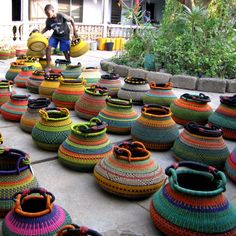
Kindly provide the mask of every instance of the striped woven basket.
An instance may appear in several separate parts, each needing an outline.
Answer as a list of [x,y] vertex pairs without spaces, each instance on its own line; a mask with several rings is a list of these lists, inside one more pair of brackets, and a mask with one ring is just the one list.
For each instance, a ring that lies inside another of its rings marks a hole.
[[98,184],[105,190],[116,195],[127,198],[133,199],[144,198],[149,196],[155,192],[161,187],[165,180],[165,176],[164,172],[160,166],[152,159],[151,154],[144,146],[142,143],[135,141],[137,142],[124,142],[119,145],[114,147],[113,155],[104,158],[95,166],[94,171],[94,175]]
[[34,175],[30,165],[30,159],[28,154],[20,150],[10,148],[6,148],[1,147],[0,152],[0,194],[1,198],[0,199],[0,217],[2,217],[9,211],[10,211],[13,205],[13,195],[16,193],[25,189],[39,186],[36,178]]
[[226,186],[226,179],[224,173],[218,170],[213,167],[198,163],[190,162],[180,162],[171,166],[166,169],[166,173],[169,177],[169,183],[156,192],[150,206],[150,214],[155,226],[166,235],[184,236],[195,235],[193,236],[214,235],[227,236],[236,235],[236,209],[226,198],[223,194]]
[[21,117],[27,109],[29,95],[14,94],[10,96],[10,101],[9,101],[5,103],[1,106],[1,113],[2,117],[6,120],[13,121],[20,121]]
[[214,126],[210,128],[198,124],[194,122],[189,122],[185,127],[185,128],[180,134],[178,138],[176,139],[172,149],[174,156],[177,160],[186,160],[199,162],[214,166],[214,167],[222,169],[225,165],[225,160],[229,157],[230,153],[226,145],[222,136],[222,130]]
[[118,74],[111,73],[109,74],[101,75],[101,77],[98,81],[98,85],[100,85],[102,87],[106,87],[108,90],[108,95],[112,97],[117,97],[118,90],[120,89],[122,85],[121,80]]
[[10,65],[10,67],[7,72],[5,76],[6,80],[10,80],[14,81],[15,78],[21,70],[21,68],[27,66],[25,62],[21,60],[21,61],[16,62],[12,62]]
[[90,86],[94,84],[97,84],[99,79],[100,79],[101,76],[100,69],[96,67],[84,67],[83,69],[82,67],[82,72],[80,76],[78,77],[81,79],[85,79],[86,83],[86,86]]
[[219,126],[223,131],[223,137],[229,139],[236,140],[236,95],[232,96],[220,96],[220,104],[216,110],[214,112],[209,118],[209,125],[214,125],[212,124]]
[[172,117],[175,121],[177,123],[182,125],[186,125],[189,121],[193,121],[203,125],[207,123],[208,122],[208,118],[212,113],[213,112],[211,106],[206,103],[210,102],[210,98],[202,93],[198,95],[193,95],[186,93],[177,98],[172,102],[170,107],[173,114]]
[[51,102],[49,99],[45,98],[39,98],[35,99],[29,99],[28,103],[28,107],[24,114],[22,116],[20,122],[20,128],[26,132],[31,133],[34,126],[40,119],[40,115],[39,110],[41,109],[49,106]]
[[227,158],[225,166],[225,169],[227,174],[232,181],[236,183],[236,147],[235,147],[228,158]]
[[147,80],[142,78],[132,77],[128,77],[123,81],[125,82],[119,90],[118,93],[118,98],[123,99],[129,100],[132,99],[133,103],[138,105],[143,104],[143,97],[150,89],[150,87]]
[[25,66],[27,67],[22,67],[21,70],[15,78],[14,80],[14,84],[18,87],[25,88],[26,86],[26,81],[30,78],[28,77],[32,76],[33,71],[35,71],[35,68],[32,66]]
[[144,105],[142,108],[141,115],[134,123],[131,129],[131,135],[133,139],[142,142],[146,147],[150,149],[163,150],[167,150],[171,148],[176,138],[178,137],[179,133],[178,127],[171,117],[170,108],[158,105]]
[[64,226],[72,223],[71,218],[68,212],[60,206],[54,203],[55,198],[53,194],[44,189],[40,188],[34,188],[32,189],[28,189],[18,193],[14,195],[15,200],[15,204],[13,209],[7,214],[3,222],[2,228],[3,236],[21,236],[19,235],[30,236],[34,235],[41,236],[53,236]]
[[101,234],[94,230],[84,226],[79,226],[75,224],[70,224],[72,225],[67,225],[62,228],[55,236],[74,236],[78,235],[85,236],[102,236]]
[[76,101],[81,97],[84,92],[84,86],[85,82],[84,80],[76,79],[64,79],[60,78],[59,80],[60,84],[58,88],[55,89],[52,96],[52,100],[56,107],[64,107],[68,109],[74,109]]
[[70,63],[69,61],[61,59],[57,59],[56,58],[55,63],[52,67],[52,69],[55,73],[59,73],[65,70],[66,70],[67,65],[71,64]]
[[14,92],[13,91],[13,82],[11,81],[4,80],[0,80],[0,106],[9,101],[12,94],[16,93]]
[[58,73],[54,73],[54,71],[49,74],[50,75],[45,75],[44,78],[44,80],[40,83],[39,88],[39,94],[44,97],[51,99],[52,99],[53,92],[58,88],[60,84],[59,80],[61,77],[62,76]]
[[76,64],[78,65],[67,65],[65,70],[61,72],[62,76],[65,78],[71,79],[75,79],[79,78],[80,75],[82,71],[82,67],[81,63]]
[[143,99],[143,103],[146,104],[156,104],[164,106],[170,106],[170,105],[176,97],[176,96],[172,90],[173,86],[173,83],[170,82],[166,83],[159,83],[151,82],[150,85],[150,89],[148,92],[144,94]]
[[88,120],[98,115],[101,110],[106,106],[106,100],[108,93],[108,92],[107,88],[98,86],[99,85],[92,85],[89,87],[85,87],[85,91],[84,92],[76,102],[75,104],[75,108],[74,109],[76,114],[81,118]]
[[103,158],[112,155],[112,145],[106,133],[106,123],[102,122],[97,118],[93,118],[88,122],[83,123],[79,124],[76,124],[71,127],[71,133],[65,141],[60,146],[58,152],[58,156],[61,163],[72,169],[80,171],[92,171],[97,162]]
[[131,100],[129,101],[126,100],[113,98],[110,97],[106,99],[106,106],[99,113],[97,117],[101,120],[107,123],[107,132],[119,134],[128,134],[131,132],[131,128],[138,117],[138,116],[137,112],[133,109]]
[[71,119],[70,118],[70,111],[65,108],[44,108],[39,110],[40,115],[41,117],[40,121],[36,123],[32,130],[32,137],[37,146],[38,146],[43,149],[54,151],[57,151],[59,147],[67,137],[69,135],[72,123]]
[[45,72],[43,71],[39,71],[37,70],[33,72],[31,76],[27,79],[26,84],[26,86],[29,92],[37,94],[39,93],[39,88],[41,84],[44,80],[45,76]]

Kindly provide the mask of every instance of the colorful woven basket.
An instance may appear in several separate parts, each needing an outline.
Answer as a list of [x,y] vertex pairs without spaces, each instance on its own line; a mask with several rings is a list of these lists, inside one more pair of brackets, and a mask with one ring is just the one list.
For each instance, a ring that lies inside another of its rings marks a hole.
[[7,48],[0,48],[0,60],[6,60],[10,58],[11,56],[11,51]]
[[236,147],[235,147],[228,158],[227,158],[225,166],[226,173],[232,181],[236,183]]
[[71,218],[68,212],[60,206],[54,203],[55,198],[53,194],[44,189],[40,188],[25,190],[16,194],[15,195],[15,205],[13,209],[7,214],[3,222],[2,228],[3,236],[21,236],[19,235],[30,236],[34,235],[41,236],[53,236],[64,226],[72,223]]
[[[216,235],[225,236],[236,235],[236,208],[232,205],[231,205],[223,194],[226,186],[226,179],[224,173],[218,170],[213,167],[198,163],[190,162],[181,162],[171,166],[166,169],[166,173],[169,177],[169,183],[163,187],[157,192],[155,194],[150,207],[150,214],[155,226],[166,235],[185,236],[193,235],[197,236],[208,235]],[[185,167],[182,169],[178,169],[178,167]]]
[[177,160],[186,160],[199,162],[214,166],[214,167],[222,169],[224,167],[226,159],[229,157],[230,153],[226,145],[222,136],[222,130],[215,127],[211,127],[211,128],[200,125],[194,122],[189,122],[185,127],[185,128],[180,134],[178,138],[176,139],[172,149],[174,156]]
[[121,88],[122,84],[121,80],[118,74],[111,73],[109,74],[101,75],[101,77],[98,81],[98,85],[102,87],[106,87],[108,90],[108,95],[112,97],[117,97],[118,90]]
[[65,108],[44,108],[39,110],[40,115],[41,117],[40,121],[36,123],[32,130],[32,137],[34,141],[40,148],[53,151],[57,151],[59,147],[67,137],[69,135],[71,128],[72,122],[70,118],[70,113],[68,112],[70,111]]
[[28,77],[32,76],[33,71],[35,71],[35,68],[32,66],[25,66],[27,67],[22,67],[21,70],[15,78],[14,80],[14,84],[18,87],[25,88],[26,86],[26,81],[30,78]]
[[88,122],[78,124],[71,126],[71,133],[65,141],[60,146],[58,151],[58,155],[60,162],[70,168],[81,171],[92,171],[97,162],[103,158],[109,156],[111,156],[112,152],[112,145],[106,133],[106,124],[98,119],[94,117]]
[[87,236],[102,236],[101,234],[96,231],[92,229],[90,229],[84,226],[79,226],[75,224],[70,224],[72,225],[67,225],[62,228],[55,236]]
[[209,118],[209,125],[214,125],[212,124],[219,126],[223,131],[223,137],[229,139],[236,140],[236,95],[232,96],[220,96],[220,104],[216,110],[214,112]]
[[95,166],[94,171],[94,175],[98,184],[105,190],[116,195],[127,198],[135,199],[147,197],[154,193],[161,187],[165,180],[165,176],[164,172],[160,166],[152,159],[151,154],[144,146],[142,143],[135,141],[137,142],[124,142],[119,145],[114,147],[113,155],[104,158]]
[[178,98],[176,99],[172,102],[170,107],[173,114],[172,117],[175,121],[177,123],[182,125],[186,125],[189,121],[193,121],[203,125],[207,123],[208,122],[208,118],[212,113],[213,112],[211,106],[206,103],[210,102],[210,98],[202,93],[198,95],[193,95],[186,93],[182,95],[181,95],[179,99]]
[[25,62],[23,61],[19,61],[17,62],[12,62],[10,65],[10,67],[7,72],[5,76],[6,80],[10,80],[14,81],[15,78],[21,70],[21,68],[27,66]]
[[37,70],[33,72],[31,76],[27,79],[26,84],[26,86],[29,92],[38,94],[39,92],[39,88],[45,77],[45,72],[43,71],[39,71]]
[[123,99],[129,100],[132,99],[133,103],[136,104],[143,104],[143,98],[144,94],[148,92],[150,89],[150,87],[147,80],[142,78],[131,77],[127,77],[124,81],[125,82],[118,92],[118,98]]
[[132,126],[138,117],[138,116],[137,112],[133,109],[131,99],[130,101],[119,99],[109,97],[109,98],[106,99],[106,105],[99,113],[97,117],[101,120],[107,123],[107,132],[119,134],[129,134]]
[[79,38],[77,38],[71,41],[70,54],[71,57],[77,57],[81,56],[86,53],[89,49],[89,44],[87,42],[83,41]]
[[[45,58],[39,58],[39,62],[41,65],[44,70],[47,66],[47,59]],[[51,59],[50,64],[50,66],[53,67],[54,65]]]
[[10,211],[13,205],[13,198],[14,194],[25,189],[39,186],[36,178],[34,175],[30,165],[30,160],[28,154],[20,150],[10,148],[6,148],[1,147],[0,150],[0,197],[1,195],[0,202],[0,217],[2,217],[9,211]]
[[76,64],[78,65],[67,65],[65,70],[61,72],[62,76],[65,78],[73,79],[77,79],[80,75],[82,71],[82,67],[81,63]]
[[154,105],[144,105],[142,108],[141,115],[134,123],[131,129],[131,135],[133,139],[142,142],[147,148],[159,150],[167,150],[171,148],[176,138],[178,137],[179,133],[178,127],[171,117],[171,113],[170,108],[158,105],[152,104]]
[[6,120],[13,121],[20,121],[21,117],[27,109],[29,95],[14,94],[10,96],[10,101],[9,101],[5,103],[1,106],[1,113],[2,117]]
[[59,73],[65,70],[66,70],[66,68],[70,63],[69,61],[61,59],[56,59],[55,61],[55,65],[52,66],[52,70],[56,73]]
[[26,54],[26,56],[29,56],[37,58],[41,58],[45,56],[46,52],[46,50],[40,51],[36,52],[38,51],[33,51],[29,49],[27,49]]
[[100,69],[96,67],[84,67],[82,70],[82,72],[80,76],[79,77],[79,78],[84,79],[85,79],[86,83],[86,86],[91,86],[89,85],[97,84],[101,76]]
[[170,105],[176,97],[173,91],[172,92],[173,85],[171,82],[165,83],[159,83],[151,82],[150,85],[150,90],[146,93],[144,94],[143,99],[143,103],[146,104],[156,104],[164,106],[170,106]]
[[85,91],[76,102],[75,104],[75,108],[74,109],[77,115],[81,118],[89,120],[94,117],[98,115],[101,110],[106,106],[106,100],[108,93],[108,92],[107,88],[98,86],[99,85],[93,85],[89,87],[85,87]]
[[59,80],[60,84],[58,88],[55,89],[52,96],[52,100],[56,107],[64,107],[68,109],[74,109],[76,101],[81,97],[84,92],[84,86],[85,82],[84,80],[76,79],[64,79],[60,78]]
[[16,93],[14,92],[13,91],[13,82],[11,81],[4,80],[0,80],[0,106],[9,101],[12,94]]
[[48,75],[45,75],[44,80],[40,83],[39,88],[39,94],[44,97],[51,99],[52,99],[53,92],[58,88],[60,84],[59,80],[61,77],[62,76],[58,73],[55,73],[53,72]]
[[27,56],[24,60],[23,58],[24,63],[28,66],[33,66],[37,69],[35,70],[42,70],[42,67],[40,63],[39,62],[38,58]]
[[44,35],[39,32],[35,32],[31,34],[27,41],[27,47],[31,50],[35,52],[40,52],[44,50],[45,50],[48,45],[48,40]]
[[20,123],[20,128],[26,132],[31,133],[34,126],[40,119],[40,117],[39,110],[41,109],[49,106],[51,102],[49,99],[45,98],[39,98],[35,99],[29,99],[28,103],[28,107],[24,114],[21,116]]

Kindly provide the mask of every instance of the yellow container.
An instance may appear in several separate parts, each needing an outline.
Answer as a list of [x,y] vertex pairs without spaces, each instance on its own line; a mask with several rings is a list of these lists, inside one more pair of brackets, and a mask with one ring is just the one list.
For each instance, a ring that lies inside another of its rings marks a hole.
[[115,38],[115,49],[113,50],[120,50],[121,44],[121,38]]
[[48,45],[48,39],[42,34],[38,32],[34,32],[36,33],[32,33],[30,37],[28,38],[27,43],[28,48],[33,51],[38,52],[45,50]]
[[107,39],[105,38],[98,38],[98,46],[99,44],[98,49],[101,50],[105,50],[105,44],[107,41]]
[[89,44],[87,42],[83,41],[78,38],[76,39],[71,42],[70,55],[72,57],[78,57],[86,53],[89,49]]

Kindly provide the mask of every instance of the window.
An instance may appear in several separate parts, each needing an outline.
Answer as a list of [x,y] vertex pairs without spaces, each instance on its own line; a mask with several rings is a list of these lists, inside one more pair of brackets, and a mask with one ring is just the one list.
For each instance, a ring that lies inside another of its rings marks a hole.
[[12,21],[19,21],[23,20],[21,18],[21,0],[12,0]]
[[58,11],[71,16],[74,20],[76,22],[82,22],[83,16],[83,0],[58,0]]
[[112,24],[116,24],[120,23],[121,19],[121,9],[122,9],[119,5],[118,7],[117,1],[112,1],[112,5],[111,16],[111,22]]

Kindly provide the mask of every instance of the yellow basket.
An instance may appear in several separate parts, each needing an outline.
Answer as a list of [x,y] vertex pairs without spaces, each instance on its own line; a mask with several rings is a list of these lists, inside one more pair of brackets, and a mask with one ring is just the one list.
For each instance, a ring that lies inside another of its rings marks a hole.
[[78,38],[76,39],[75,39],[71,42],[70,55],[72,57],[78,57],[86,53],[89,49],[89,44],[87,42],[83,41]]
[[44,35],[38,32],[34,32],[36,33],[32,33],[27,42],[27,46],[31,51],[38,52],[45,50],[48,45],[48,40],[47,38],[43,36]]

